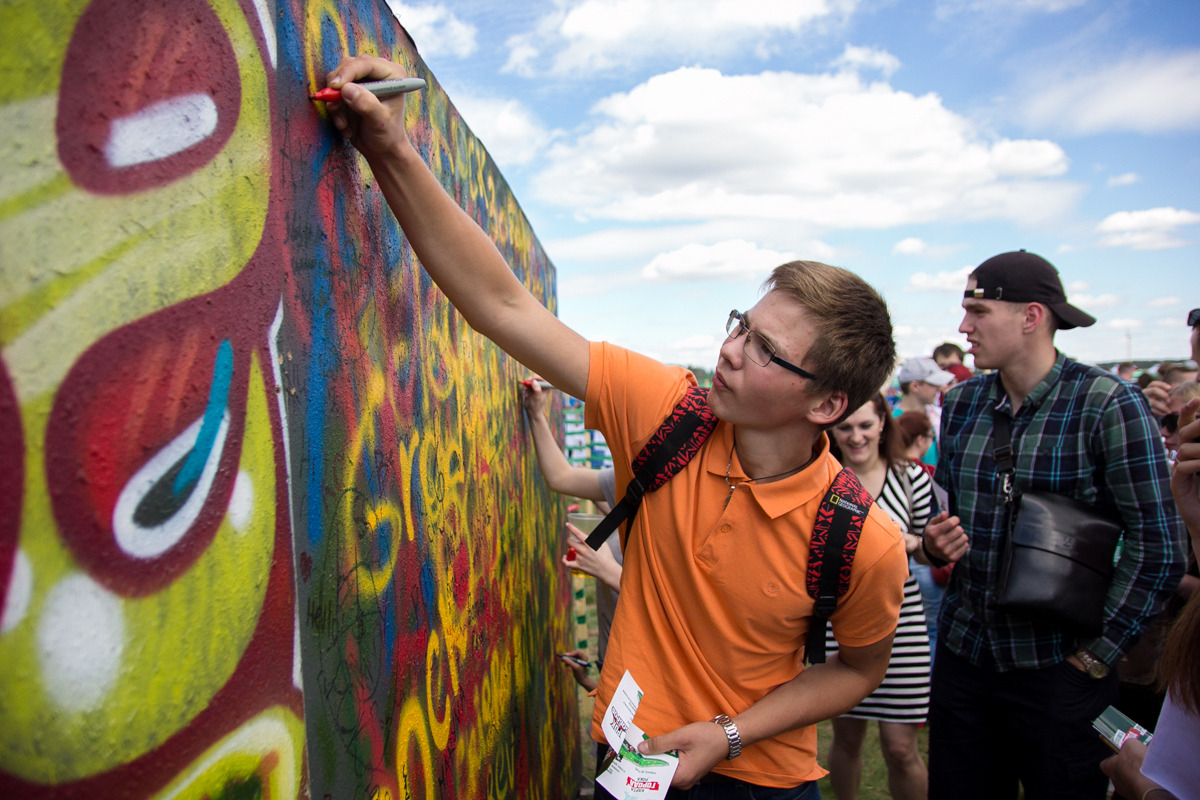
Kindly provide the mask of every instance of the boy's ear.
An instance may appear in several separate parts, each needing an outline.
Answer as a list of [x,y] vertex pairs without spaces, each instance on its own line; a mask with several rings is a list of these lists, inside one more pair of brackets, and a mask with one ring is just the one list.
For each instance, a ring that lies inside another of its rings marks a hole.
[[845,392],[835,391],[826,395],[815,405],[810,408],[807,415],[807,419],[822,429],[837,422],[847,409],[848,403],[848,398]]

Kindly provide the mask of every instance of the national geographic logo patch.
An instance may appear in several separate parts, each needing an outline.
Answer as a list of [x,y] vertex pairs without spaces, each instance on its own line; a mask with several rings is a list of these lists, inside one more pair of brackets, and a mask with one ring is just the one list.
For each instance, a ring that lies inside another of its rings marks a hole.
[[831,493],[829,497],[830,504],[845,509],[858,516],[866,516],[867,510],[855,503],[839,496],[835,494]]

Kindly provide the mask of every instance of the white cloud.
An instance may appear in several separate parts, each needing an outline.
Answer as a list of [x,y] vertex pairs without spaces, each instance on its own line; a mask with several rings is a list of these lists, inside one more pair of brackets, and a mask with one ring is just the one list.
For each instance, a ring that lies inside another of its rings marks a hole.
[[1115,187],[1135,184],[1141,179],[1137,173],[1129,172],[1120,175],[1112,176],[1108,179],[1107,184],[1110,187]]
[[925,253],[928,249],[928,244],[919,238],[911,237],[900,240],[892,248],[892,254],[911,255],[920,255]]
[[447,53],[461,59],[471,56],[477,49],[476,37],[477,29],[472,25],[462,21],[452,12],[440,5],[410,5],[394,0],[387,0],[389,6],[401,24],[414,40],[422,56],[426,58],[439,56]]
[[702,58],[709,60],[724,54],[754,51],[764,57],[780,47],[780,37],[793,36],[817,23],[846,19],[859,0],[658,0],[649,3],[634,0],[586,0],[557,2],[553,11],[542,17],[534,31],[509,38],[507,44],[513,53],[508,68],[530,76],[539,70],[564,75],[596,73],[668,57],[675,61]]
[[554,134],[545,128],[533,113],[518,101],[479,97],[461,92],[454,95],[454,102],[467,124],[484,144],[502,170],[532,162],[554,139]]
[[1043,140],[1002,140],[995,143],[992,148],[993,164],[999,176],[1032,177],[1057,176],[1066,172],[1068,165],[1063,151],[1057,144]]
[[1123,329],[1137,330],[1143,327],[1143,321],[1136,319],[1114,319],[1103,321],[1098,324],[1104,327],[1115,329]]
[[775,266],[795,259],[795,255],[761,248],[754,243],[743,240],[732,240],[710,245],[689,244],[671,252],[658,255],[643,270],[643,276],[650,281],[690,281],[708,279],[750,279],[759,282],[765,278]]
[[501,71],[507,73],[511,72],[523,77],[531,78],[536,76],[536,67],[535,63],[538,55],[538,50],[534,45],[517,36],[510,38],[508,44],[510,49],[508,59]]
[[1095,296],[1084,294],[1068,295],[1069,301],[1074,306],[1090,311],[1095,311],[1113,307],[1119,305],[1123,302],[1122,298],[1115,294],[1109,293]]
[[1200,50],[1174,54],[1154,53],[1099,64],[1072,62],[1074,71],[1058,77],[1039,75],[1037,85],[1032,88],[1025,111],[1028,122],[1040,128],[1087,135],[1116,131],[1151,133],[1178,131],[1194,131],[1200,129]]
[[575,209],[582,216],[643,222],[710,219],[772,220],[779,227],[803,225],[826,229],[883,227],[940,220],[1002,219],[1044,224],[1072,207],[1082,187],[1054,178],[1066,172],[1067,159],[1060,146],[1044,140],[987,140],[965,119],[947,110],[936,95],[915,96],[879,83],[867,85],[854,73],[805,74],[781,72],[728,76],[714,69],[685,68],[652,77],[629,91],[608,96],[594,107],[594,124],[572,141],[560,141],[547,152],[548,167],[535,179],[535,191],[546,202]]
[[1146,303],[1147,307],[1154,308],[1164,308],[1178,305],[1182,302],[1181,298],[1172,295],[1154,298]]
[[966,286],[969,274],[974,270],[974,266],[968,266],[952,272],[942,271],[932,275],[924,272],[917,272],[910,276],[906,289],[910,291],[952,291],[961,292]]
[[900,60],[893,55],[885,51],[873,48],[855,46],[847,44],[842,54],[834,63],[835,67],[849,69],[853,71],[868,70],[877,70],[887,79],[900,67]]
[[667,363],[710,368],[716,363],[718,353],[723,340],[714,335],[706,334],[696,334],[674,342],[667,344],[662,354],[663,360]]
[[1090,291],[1091,287],[1089,283],[1085,281],[1073,281],[1068,283],[1065,287],[1070,296],[1072,296]]
[[910,256],[917,256],[927,259],[934,259],[938,260],[950,257],[964,248],[960,245],[931,244],[917,237],[909,237],[899,241],[893,246],[891,251],[893,255]]
[[1101,235],[1100,242],[1105,247],[1122,247],[1138,250],[1154,250],[1185,246],[1190,243],[1177,234],[1178,228],[1200,224],[1200,213],[1169,207],[1162,207],[1146,210],[1117,212],[1108,216],[1096,226],[1096,232]]
[[[739,238],[754,240],[770,238],[764,227],[740,220],[735,222],[717,221],[701,221],[693,224],[677,225],[645,226],[641,225],[605,227],[583,235],[543,240],[543,245],[552,258],[607,265],[636,262],[639,268],[657,256],[693,243],[709,244]],[[833,258],[834,250],[822,241],[790,237],[787,247],[809,259],[828,260]]]

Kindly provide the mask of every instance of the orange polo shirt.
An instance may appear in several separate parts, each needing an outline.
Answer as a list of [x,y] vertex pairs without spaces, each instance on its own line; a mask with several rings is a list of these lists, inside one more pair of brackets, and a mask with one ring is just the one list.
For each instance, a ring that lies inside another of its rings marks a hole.
[[[741,486],[731,496],[725,477],[733,445],[733,427],[720,421],[694,460],[659,490],[647,493],[627,541],[622,586],[597,695],[591,734],[602,742],[601,719],[624,672],[628,670],[644,692],[635,723],[653,737],[724,712],[734,716],[799,674],[814,601],[805,590],[809,537],[819,504],[840,468],[822,435],[819,456],[799,474],[767,484]],[[631,478],[630,463],[694,380],[689,371],[664,365],[607,343],[592,343],[586,402],[586,425],[602,431],[613,454],[619,497]],[[838,642],[861,647],[881,641],[896,629],[908,561],[896,526],[873,505],[858,544],[848,593],[841,598],[830,622]],[[816,726],[808,726],[744,748],[739,758],[719,764],[715,771],[759,785],[785,787],[820,778],[826,773],[817,763]],[[729,474],[745,479],[735,453]]]

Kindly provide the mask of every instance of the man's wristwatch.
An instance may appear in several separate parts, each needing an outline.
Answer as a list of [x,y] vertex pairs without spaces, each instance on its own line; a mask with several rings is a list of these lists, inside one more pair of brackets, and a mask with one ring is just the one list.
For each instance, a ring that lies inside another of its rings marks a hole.
[[729,760],[733,759],[740,755],[742,747],[740,736],[736,725],[728,715],[724,714],[719,714],[711,720],[723,728],[729,744],[729,752],[726,758]]
[[1100,679],[1106,677],[1109,672],[1109,666],[1084,648],[1079,648],[1074,654],[1077,659],[1083,664],[1084,670],[1088,676],[1094,679]]

